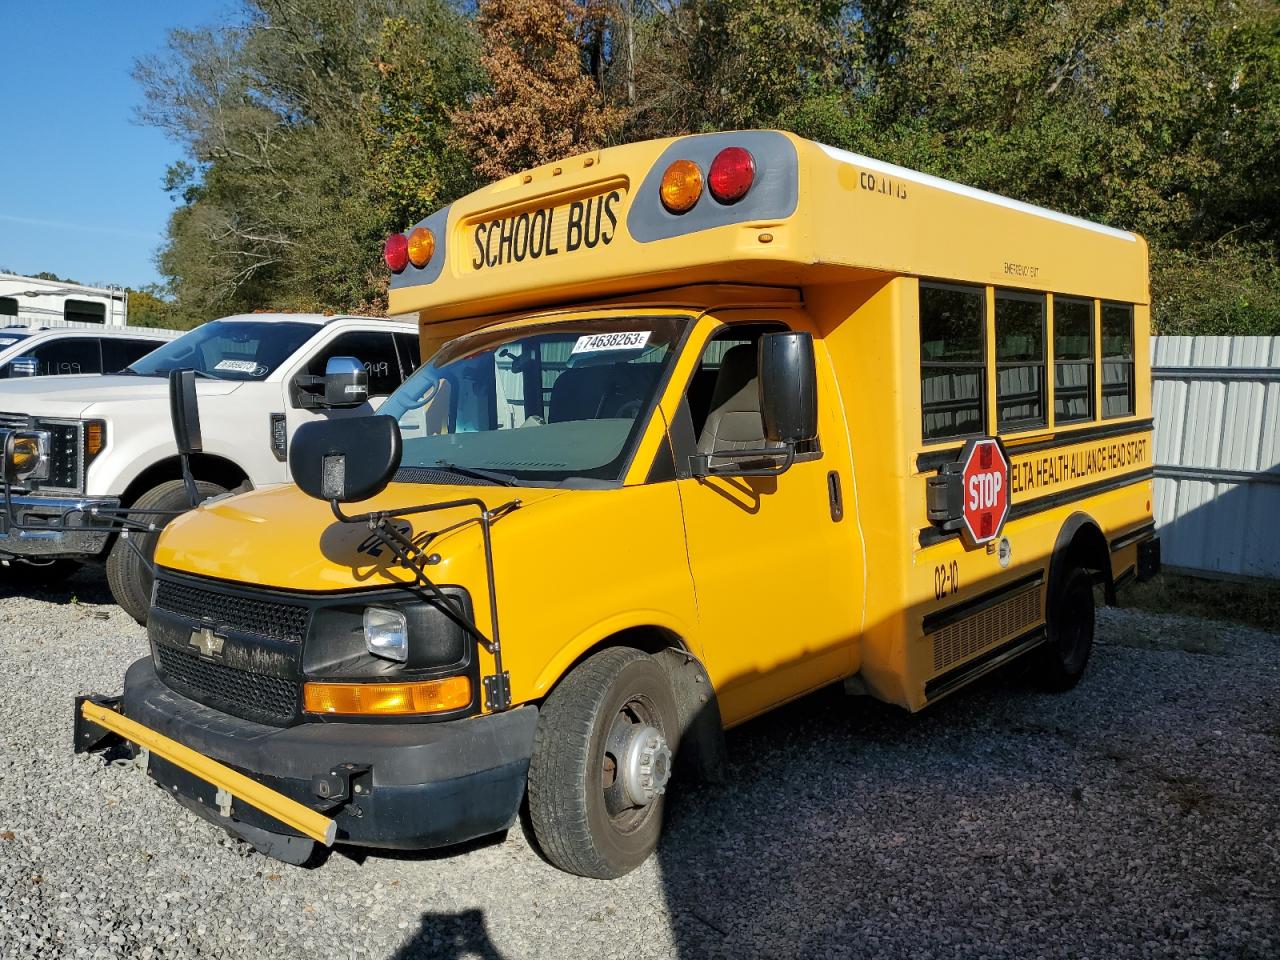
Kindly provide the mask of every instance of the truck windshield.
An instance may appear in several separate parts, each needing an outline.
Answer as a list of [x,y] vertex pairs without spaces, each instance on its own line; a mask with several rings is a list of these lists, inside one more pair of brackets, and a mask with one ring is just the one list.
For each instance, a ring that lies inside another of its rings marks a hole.
[[448,343],[393,394],[379,412],[397,417],[403,439],[400,481],[437,483],[450,474],[495,482],[561,481],[573,478],[619,481],[688,324],[686,318],[636,316],[605,319],[570,320],[468,336]]
[[236,321],[216,320],[209,322],[158,348],[130,365],[124,372],[147,376],[163,376],[175,369],[193,369],[199,374],[212,378],[230,380],[260,380],[266,377],[321,328],[313,324],[288,321]]

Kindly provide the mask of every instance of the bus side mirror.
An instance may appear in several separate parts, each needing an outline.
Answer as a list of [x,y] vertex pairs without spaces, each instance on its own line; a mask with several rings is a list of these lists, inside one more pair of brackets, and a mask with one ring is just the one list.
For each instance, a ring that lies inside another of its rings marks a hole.
[[766,440],[791,446],[814,439],[817,435],[817,378],[812,334],[801,332],[767,333],[761,338],[758,359],[758,380],[761,397],[761,409]]
[[319,420],[304,424],[296,431],[289,450],[288,461],[294,482],[309,496],[330,502],[348,503],[367,500],[384,490],[399,467],[401,456],[401,436],[397,420],[389,416],[376,415],[332,420]]
[[169,385],[172,429],[179,454],[185,456],[202,451],[202,435],[198,409],[194,370],[187,369],[169,371]]
[[324,378],[324,394],[325,406],[335,408],[359,406],[367,401],[369,396],[368,373],[364,365],[356,358],[348,356],[328,358]]

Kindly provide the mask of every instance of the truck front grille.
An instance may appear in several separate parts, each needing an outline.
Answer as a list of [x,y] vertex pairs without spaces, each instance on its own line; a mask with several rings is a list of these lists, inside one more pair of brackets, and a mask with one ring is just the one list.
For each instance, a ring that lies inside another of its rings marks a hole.
[[300,643],[305,636],[309,618],[309,610],[305,605],[245,596],[232,587],[221,589],[199,587],[161,577],[157,585],[155,606],[197,623],[208,621],[237,632],[278,640]]
[[295,682],[277,677],[253,673],[205,660],[194,654],[188,654],[163,644],[156,644],[155,648],[159,665],[166,679],[176,684],[181,693],[184,687],[199,699],[208,699],[234,705],[237,714],[268,722],[287,723],[297,714],[298,686]]
[[11,412],[0,412],[0,429],[4,429],[25,430],[30,428],[32,424],[32,418],[27,414]]

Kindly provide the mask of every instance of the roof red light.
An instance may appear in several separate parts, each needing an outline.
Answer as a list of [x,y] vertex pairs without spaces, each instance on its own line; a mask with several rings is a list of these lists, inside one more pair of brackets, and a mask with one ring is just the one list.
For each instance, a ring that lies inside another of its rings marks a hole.
[[740,147],[728,147],[718,152],[711,165],[708,178],[710,191],[715,199],[723,204],[732,204],[742,199],[750,189],[753,183],[756,171],[753,157],[749,151]]
[[404,270],[408,263],[409,257],[407,237],[401,233],[394,233],[387,237],[384,246],[384,260],[390,270],[398,273]]

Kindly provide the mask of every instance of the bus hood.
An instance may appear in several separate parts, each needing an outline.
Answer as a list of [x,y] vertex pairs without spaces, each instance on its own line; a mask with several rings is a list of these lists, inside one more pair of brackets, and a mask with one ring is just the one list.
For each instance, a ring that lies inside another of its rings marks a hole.
[[[395,556],[372,535],[367,524],[338,522],[327,503],[309,497],[293,484],[281,484],[214,501],[171,522],[158,541],[155,558],[158,565],[179,572],[266,587],[314,592],[380,587],[413,580]],[[345,515],[476,498],[492,511],[515,500],[520,504],[511,514],[494,521],[494,536],[528,509],[566,493],[559,488],[511,488],[500,486],[451,486],[393,483],[373,500],[344,506]],[[428,568],[432,580],[456,584],[462,571],[452,560],[464,558],[469,565],[481,543],[476,520],[479,508],[468,505],[398,519],[398,528],[417,543],[434,534],[426,551],[444,554],[443,562]]]
[[[94,374],[11,379],[0,381],[0,410],[43,416],[79,417],[104,412],[99,405],[120,402],[164,402],[167,417],[168,381],[163,377]],[[229,381],[197,379],[197,397],[223,396],[239,388],[244,381]]]

